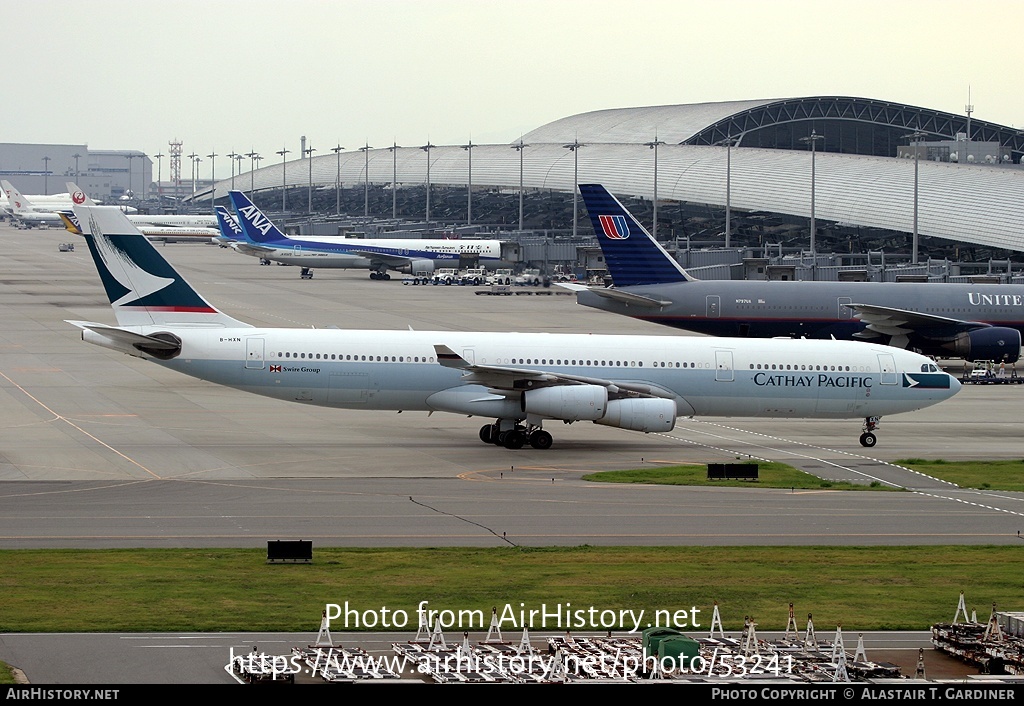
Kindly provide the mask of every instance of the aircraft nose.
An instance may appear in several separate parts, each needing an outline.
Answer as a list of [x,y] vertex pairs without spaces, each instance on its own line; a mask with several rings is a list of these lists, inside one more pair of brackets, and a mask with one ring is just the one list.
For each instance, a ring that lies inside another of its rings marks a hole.
[[950,398],[956,394],[961,390],[962,386],[961,382],[954,376],[950,375]]

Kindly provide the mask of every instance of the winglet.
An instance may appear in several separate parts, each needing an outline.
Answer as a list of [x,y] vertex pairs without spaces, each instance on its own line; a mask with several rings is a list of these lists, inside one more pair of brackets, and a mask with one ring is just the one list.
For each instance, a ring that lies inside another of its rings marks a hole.
[[618,287],[637,285],[671,283],[695,280],[681,267],[629,212],[625,207],[600,184],[580,184],[579,187],[614,284]]
[[435,351],[437,355],[438,363],[443,366],[452,368],[463,369],[471,367],[471,364],[448,347],[444,345],[434,345]]

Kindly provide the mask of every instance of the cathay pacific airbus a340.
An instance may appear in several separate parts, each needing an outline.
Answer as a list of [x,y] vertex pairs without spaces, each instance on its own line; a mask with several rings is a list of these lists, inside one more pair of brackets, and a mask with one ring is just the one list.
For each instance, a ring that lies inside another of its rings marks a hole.
[[679,416],[736,416],[790,418],[866,419],[861,443],[873,446],[876,417],[920,409],[954,396],[961,385],[923,355],[865,342],[533,333],[254,328],[219,311],[197,293],[115,207],[79,206],[75,208],[102,282],[115,313],[117,325],[73,320],[86,341],[151,361],[193,377],[263,395],[306,404],[367,410],[440,411],[489,418],[480,430],[480,440],[510,448],[549,448],[553,437],[542,427],[545,421],[585,422],[644,432],[670,432]]

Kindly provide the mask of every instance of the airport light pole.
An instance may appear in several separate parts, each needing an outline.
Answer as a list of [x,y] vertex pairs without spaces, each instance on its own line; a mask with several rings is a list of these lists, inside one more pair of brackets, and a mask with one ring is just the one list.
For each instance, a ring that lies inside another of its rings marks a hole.
[[196,178],[195,174],[197,153],[192,153],[186,156],[190,159],[192,171],[192,196],[194,200],[196,189]]
[[340,152],[345,149],[339,143],[335,148],[331,148],[331,151],[335,152],[337,160],[336,185],[336,214],[340,216],[340,201],[341,187],[340,164]]
[[258,167],[259,162],[265,157],[257,153],[253,157],[254,168],[251,174],[251,185],[250,192],[254,194],[254,175],[255,171]]
[[[240,153],[235,155],[235,160],[237,161],[238,171],[238,175],[241,176],[241,163],[246,155]],[[232,181],[232,190],[234,190],[234,175]]]
[[913,223],[912,246],[912,264],[918,264],[919,236],[918,226],[919,206],[918,190],[919,188],[919,158],[920,142],[921,138],[927,135],[919,130],[902,136],[902,137],[914,140],[914,181],[913,204]]
[[731,147],[739,142],[738,138],[730,136],[714,144],[725,145],[727,149],[726,197],[725,247],[730,248],[731,232]]
[[574,177],[573,200],[573,238],[577,238],[578,212],[578,150],[586,145],[579,143],[577,138],[573,143],[563,145],[563,147],[573,152],[574,158]]
[[810,213],[810,249],[812,260],[816,255],[816,244],[815,240],[816,236],[815,205],[815,161],[816,143],[820,140],[824,140],[824,136],[818,135],[812,128],[812,133],[808,137],[800,138],[801,142],[810,143],[812,155],[811,166],[811,190]]
[[51,159],[49,156],[45,156],[41,159],[44,163],[44,194],[48,194],[48,172],[49,174],[48,164]]
[[195,199],[197,192],[197,182],[199,174],[199,165],[203,159],[197,155],[194,157],[193,180],[193,194],[192,205],[194,208]]
[[359,151],[364,151],[364,216],[368,217],[369,213],[369,183],[368,160],[369,150],[372,148],[365,142],[363,147],[359,148]]
[[[158,153],[154,155],[158,161],[158,171],[157,190],[157,194],[158,198],[162,198],[162,190],[161,186],[162,178],[162,161],[163,153]],[[76,161],[76,176],[77,174],[77,159]],[[79,155],[75,155],[76,157]]]
[[387,149],[392,152],[393,158],[393,170],[392,191],[393,211],[392,215],[393,219],[397,219],[397,150],[400,146],[393,142],[393,146]]
[[462,149],[466,150],[468,155],[468,174],[467,197],[467,225],[472,225],[472,150],[474,146],[471,140],[470,140],[467,145],[463,145]]
[[128,194],[131,196],[135,196],[132,188],[132,160],[135,155],[128,154],[124,157],[128,160]]
[[[82,156],[78,153],[71,156],[75,159],[75,168],[76,184],[79,179],[79,158]],[[162,156],[161,154],[157,156]]]
[[655,140],[644,144],[654,151],[654,168],[653,175],[654,179],[653,202],[653,222],[652,235],[657,241],[658,218],[657,214],[658,202],[658,146],[666,143],[657,139],[657,135],[655,135]]
[[304,151],[309,163],[308,166],[309,171],[308,192],[308,213],[312,215],[312,153],[317,150],[309,146]]
[[425,151],[427,156],[426,169],[426,221],[430,223],[430,150],[434,147],[428,140],[427,144],[419,148],[424,151]]
[[276,152],[276,154],[280,155],[282,159],[282,213],[286,213],[287,209],[286,192],[287,194],[286,164],[286,155],[291,152],[284,146],[283,146],[282,150]]
[[518,229],[520,233],[524,230],[524,192],[523,188],[524,166],[524,149],[530,146],[524,144],[521,137],[521,142],[511,145],[511,148],[516,150],[519,154],[520,167],[519,172],[519,218]]
[[216,187],[215,166],[215,159],[218,153],[210,153],[207,157],[211,158],[211,210],[215,212]]

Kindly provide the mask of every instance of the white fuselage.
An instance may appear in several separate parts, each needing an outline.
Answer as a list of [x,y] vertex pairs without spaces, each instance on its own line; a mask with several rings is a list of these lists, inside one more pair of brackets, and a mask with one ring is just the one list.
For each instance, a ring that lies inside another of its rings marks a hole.
[[[675,402],[677,416],[744,416],[794,418],[860,418],[912,411],[951,397],[961,387],[955,379],[935,369],[930,359],[911,352],[868,343],[782,339],[722,339],[609,335],[269,329],[200,329],[169,326],[146,326],[134,330],[146,334],[170,332],[182,340],[181,354],[169,361],[155,361],[186,374],[267,396],[318,405],[367,409],[445,411],[502,418],[519,413],[518,393],[489,393],[487,381],[477,385],[464,371],[439,364],[434,346],[446,346],[470,363],[513,371],[546,371],[556,375],[645,387]],[[85,332],[86,340],[119,349],[92,332]]]

